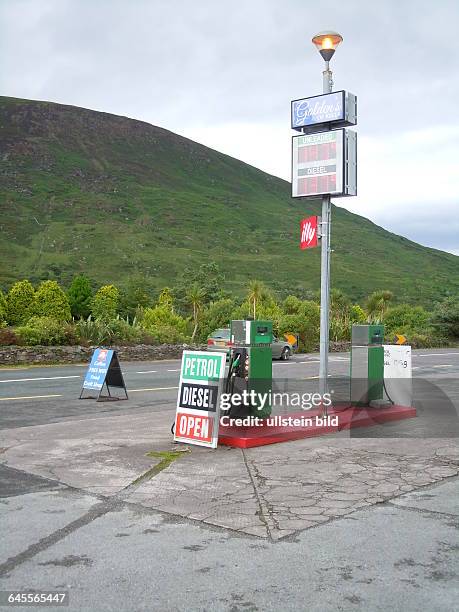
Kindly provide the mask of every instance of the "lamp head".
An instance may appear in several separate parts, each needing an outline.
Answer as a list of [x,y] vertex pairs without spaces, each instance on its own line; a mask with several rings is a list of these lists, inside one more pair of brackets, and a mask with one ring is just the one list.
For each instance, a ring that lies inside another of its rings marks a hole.
[[313,37],[312,42],[313,42],[325,61],[328,62],[333,56],[337,46],[341,43],[343,39],[341,35],[336,32],[330,31],[325,31],[317,34]]

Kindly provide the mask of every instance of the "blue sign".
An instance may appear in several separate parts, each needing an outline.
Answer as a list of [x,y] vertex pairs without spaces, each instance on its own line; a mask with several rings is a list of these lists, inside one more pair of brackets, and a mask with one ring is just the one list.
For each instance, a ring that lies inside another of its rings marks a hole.
[[83,389],[88,389],[100,391],[105,381],[110,364],[111,363],[114,351],[113,350],[97,348],[93,354],[89,367],[87,371],[83,385]]
[[345,120],[345,104],[344,91],[339,91],[333,93],[296,100],[292,101],[291,111],[292,115],[292,128],[296,129],[328,122],[341,121]]

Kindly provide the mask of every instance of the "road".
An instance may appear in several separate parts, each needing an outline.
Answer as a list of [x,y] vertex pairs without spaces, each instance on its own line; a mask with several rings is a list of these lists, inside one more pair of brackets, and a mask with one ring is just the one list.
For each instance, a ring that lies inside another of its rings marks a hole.
[[[127,401],[97,403],[93,400],[78,400],[87,365],[8,368],[0,368],[0,429],[38,425],[76,419],[95,418],[104,416],[174,410],[179,376],[180,360],[151,362],[129,362],[121,364],[129,396]],[[429,416],[430,433],[424,430],[425,422],[417,423],[417,432],[421,437],[455,433],[457,425],[456,409],[459,405],[459,350],[451,349],[413,350],[414,403],[420,413]],[[283,380],[297,381],[303,390],[315,390],[318,385],[319,359],[317,354],[293,355],[289,362],[273,361],[273,375],[280,385]],[[331,386],[345,383],[349,368],[349,353],[335,353],[330,356]],[[441,413],[445,415],[441,422],[436,418]],[[398,429],[407,428],[402,423]]]

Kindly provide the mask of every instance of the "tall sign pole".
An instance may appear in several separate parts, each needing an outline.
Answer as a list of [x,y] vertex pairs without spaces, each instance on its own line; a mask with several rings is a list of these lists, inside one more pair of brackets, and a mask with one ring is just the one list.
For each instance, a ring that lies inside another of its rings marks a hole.
[[[329,194],[322,196],[321,248],[321,280],[320,303],[320,353],[319,376],[319,391],[322,396],[327,392],[328,386],[328,364],[329,342],[329,318],[330,296],[330,247],[331,225],[331,199]],[[331,93],[333,84],[332,77],[332,73],[329,67],[329,61],[326,61],[323,73],[323,94]]]
[[[331,197],[355,196],[357,192],[357,132],[346,128],[357,124],[357,99],[355,95],[343,90],[333,91],[332,73],[329,64],[337,46],[342,42],[342,36],[335,32],[327,31],[318,34],[311,39],[319,51],[325,63],[323,74],[323,94],[291,101],[291,128],[301,134],[292,137],[292,198],[316,198],[320,196],[322,200],[322,212],[319,235],[321,246],[320,350],[319,385],[322,396],[328,391],[329,316],[330,308],[330,271]],[[318,244],[312,237],[313,217],[308,217],[301,222],[300,249],[306,249]]]

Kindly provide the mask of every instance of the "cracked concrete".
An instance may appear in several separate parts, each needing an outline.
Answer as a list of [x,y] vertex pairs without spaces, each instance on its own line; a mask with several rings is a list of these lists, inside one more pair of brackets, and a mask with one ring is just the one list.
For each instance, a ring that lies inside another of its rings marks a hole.
[[115,496],[127,502],[235,531],[276,540],[394,498],[459,474],[459,449],[456,440],[434,439],[356,439],[338,435],[243,450],[224,447],[213,450],[194,447],[150,480],[132,483],[161,460],[147,456],[146,452],[183,448],[172,444],[170,433],[171,412],[161,414],[121,416],[36,426],[0,432],[0,445],[6,449],[0,458],[6,465],[92,493],[110,497]]

